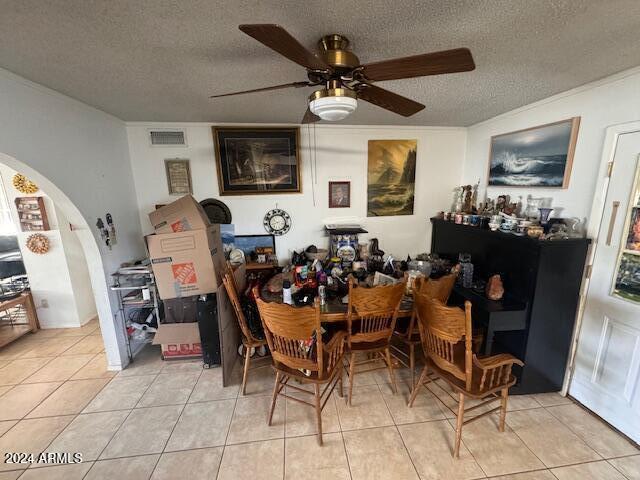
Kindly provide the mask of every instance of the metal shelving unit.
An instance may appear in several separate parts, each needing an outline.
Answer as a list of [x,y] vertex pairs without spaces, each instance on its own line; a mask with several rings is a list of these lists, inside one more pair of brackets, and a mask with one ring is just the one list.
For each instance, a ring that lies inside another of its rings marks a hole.
[[153,273],[150,265],[139,265],[131,267],[123,267],[113,274],[113,285],[109,288],[117,294],[119,307],[118,312],[122,321],[123,332],[127,341],[127,348],[130,361],[134,360],[135,355],[150,341],[141,341],[134,339],[127,330],[131,323],[130,316],[132,310],[151,309],[158,322],[160,317],[159,310],[160,303]]

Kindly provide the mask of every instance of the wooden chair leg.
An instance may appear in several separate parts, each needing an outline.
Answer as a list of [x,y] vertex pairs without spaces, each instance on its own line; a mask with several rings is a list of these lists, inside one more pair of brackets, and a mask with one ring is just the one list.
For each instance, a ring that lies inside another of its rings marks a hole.
[[455,458],[459,458],[459,452],[461,440],[462,432],[464,417],[464,401],[465,399],[464,394],[460,393],[459,396],[459,402],[456,427],[456,432],[455,445],[453,455]]
[[410,379],[412,388],[415,384],[415,346],[412,342],[409,345],[409,357],[410,375]]
[[501,407],[500,411],[499,430],[500,432],[504,432],[505,422],[507,410],[508,394],[508,389],[506,388],[501,391]]
[[250,362],[251,355],[250,357],[250,348],[245,347],[245,356],[244,367],[242,385],[242,396],[246,395],[246,387],[248,379],[248,375]]
[[344,395],[343,394],[343,380],[344,370],[341,366],[340,369],[339,376],[340,374],[339,381],[339,391],[338,389],[339,396],[341,399]]
[[315,406],[317,421],[318,443],[321,447],[323,445],[322,432],[322,417],[321,398],[320,385],[315,383]]
[[421,372],[420,376],[417,383],[413,384],[413,387],[408,404],[410,408],[412,407],[420,388],[427,378],[428,374],[428,367],[425,365]]
[[397,392],[397,387],[393,366],[391,360],[390,350],[388,346],[385,350],[385,353],[386,361],[390,377],[391,380],[393,393],[396,394]]
[[272,418],[274,411],[279,390],[279,386],[282,375],[280,372],[276,372],[276,377],[274,387],[268,420],[268,425],[271,426],[272,420]]
[[352,391],[354,382],[355,372],[355,353],[351,353],[349,361],[349,372],[348,376],[349,378],[348,401],[348,405],[351,406],[352,404]]

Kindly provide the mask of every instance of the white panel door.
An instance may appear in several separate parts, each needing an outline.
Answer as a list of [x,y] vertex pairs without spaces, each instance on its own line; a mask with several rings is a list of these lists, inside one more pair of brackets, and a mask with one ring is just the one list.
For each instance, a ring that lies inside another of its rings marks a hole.
[[640,180],[640,131],[619,135],[617,143],[609,186],[592,268],[576,356],[574,374],[570,389],[571,395],[634,440],[640,443]]

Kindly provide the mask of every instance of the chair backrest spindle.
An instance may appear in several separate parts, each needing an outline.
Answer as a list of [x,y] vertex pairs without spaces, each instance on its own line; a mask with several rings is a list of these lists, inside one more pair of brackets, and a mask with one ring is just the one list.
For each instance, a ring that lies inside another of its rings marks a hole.
[[317,299],[313,307],[293,307],[287,304],[269,303],[262,300],[256,294],[256,300],[265,331],[265,335],[274,361],[293,369],[305,369],[314,372],[323,372],[323,344],[320,321],[320,309]]
[[349,335],[349,342],[373,342],[383,340],[389,340],[394,330],[400,306],[405,290],[405,283],[399,283],[395,285],[371,287],[373,288],[358,287],[354,278],[350,276],[349,283],[349,297],[347,319]]
[[229,263],[227,263],[227,268],[222,277],[223,283],[227,292],[227,294],[233,307],[241,331],[248,343],[253,343],[260,342],[252,334],[242,308],[233,271]]
[[426,355],[439,367],[465,382],[467,388],[471,388],[473,363],[471,313],[471,302],[465,302],[465,309],[447,306],[437,299],[432,298],[429,294],[417,290],[414,294],[415,309],[421,338]]

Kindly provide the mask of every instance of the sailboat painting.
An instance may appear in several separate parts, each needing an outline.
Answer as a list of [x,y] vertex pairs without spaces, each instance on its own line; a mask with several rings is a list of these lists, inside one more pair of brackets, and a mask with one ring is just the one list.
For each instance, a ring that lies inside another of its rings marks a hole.
[[579,116],[567,120],[509,133],[495,136],[491,138],[491,146],[488,185],[493,186],[524,187],[554,187],[567,188],[569,180],[580,120]]
[[369,140],[368,145],[368,192],[367,217],[380,216],[413,215],[414,207],[415,176],[416,164],[417,140]]

